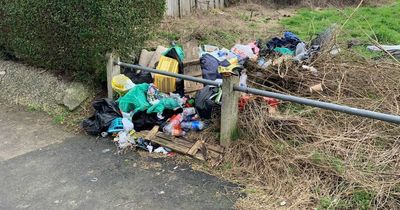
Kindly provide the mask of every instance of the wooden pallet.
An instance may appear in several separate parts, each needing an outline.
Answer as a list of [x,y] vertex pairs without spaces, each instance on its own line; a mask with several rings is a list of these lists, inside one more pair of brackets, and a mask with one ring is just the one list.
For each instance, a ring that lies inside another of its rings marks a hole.
[[[193,59],[195,60],[191,60],[183,62],[184,67],[184,74],[187,75],[195,77],[202,78],[202,73],[200,65],[200,60],[198,59]],[[194,96],[197,91],[201,90],[204,86],[203,84],[186,80],[184,81],[185,93],[187,95]]]
[[200,140],[195,142],[189,140],[185,138],[177,138],[172,136],[168,136],[158,131],[160,126],[156,126],[150,131],[143,131],[138,133],[138,137],[142,137],[154,143],[156,143],[164,147],[170,148],[172,150],[179,153],[188,155],[192,157],[203,161],[208,160],[219,161],[222,157],[224,153],[224,149],[223,146],[210,144]]

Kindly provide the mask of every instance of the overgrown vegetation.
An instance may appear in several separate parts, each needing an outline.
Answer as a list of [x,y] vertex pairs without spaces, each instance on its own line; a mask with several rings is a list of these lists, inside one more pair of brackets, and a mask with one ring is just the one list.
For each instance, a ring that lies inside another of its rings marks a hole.
[[102,0],[95,1],[85,0],[73,0],[69,1],[57,0],[4,0],[0,6],[0,48],[3,54],[11,55],[33,65],[50,69],[60,70],[73,75],[79,79],[105,79],[104,57],[106,53],[115,50],[123,56],[130,54],[133,50],[141,48],[144,41],[148,38],[150,33],[159,23],[164,16],[165,0],[114,0],[110,1]]
[[[307,107],[282,105],[282,112],[277,115],[268,115],[268,106],[260,100],[251,102],[240,115],[240,140],[236,142],[225,157],[225,162],[230,164],[229,170],[222,166],[221,172],[226,176],[241,183],[246,183],[248,188],[257,190],[247,191],[248,197],[237,204],[239,208],[246,209],[288,209],[397,209],[400,205],[400,197],[398,191],[400,184],[398,177],[400,159],[397,154],[400,150],[397,143],[400,139],[400,129],[396,125],[324,110]],[[399,98],[400,86],[398,82],[400,74],[397,72],[400,66],[392,63],[367,61],[345,51],[341,57],[333,58],[328,56],[313,64],[320,72],[319,81],[323,84],[324,92],[316,95],[309,95],[301,86],[295,85],[297,81],[307,87],[307,80],[313,83],[317,81],[301,69],[294,68],[281,82],[290,84],[286,90],[275,89],[276,91],[348,105],[388,113],[399,114]],[[368,97],[372,92],[376,96]],[[285,201],[285,205],[281,206],[281,201]]]
[[[222,176],[247,186],[244,191],[248,196],[237,203],[237,207],[244,209],[398,209],[400,205],[399,156],[400,130],[397,125],[289,103],[280,104],[280,112],[277,116],[269,114],[267,105],[261,100],[251,102],[240,115],[240,138],[228,152],[217,171]],[[316,76],[298,66],[292,66],[283,78],[279,76],[274,68],[266,70],[248,68],[249,84],[258,88],[357,107],[399,115],[400,67],[398,63],[384,59],[378,60],[371,60],[345,47],[349,39],[355,38],[366,44],[372,44],[372,40],[377,40],[383,44],[396,44],[400,41],[397,17],[400,11],[398,0],[394,5],[379,7],[362,7],[349,19],[355,8],[347,8],[343,11],[331,9],[317,11],[308,9],[300,10],[299,14],[283,20],[284,27],[300,35],[306,42],[335,22],[340,26],[349,18],[347,23],[336,41],[342,46],[342,52],[337,56],[323,54],[308,63],[318,69],[320,75]],[[250,33],[256,38],[267,38],[280,35],[280,28],[273,26],[273,32],[267,30],[272,21],[264,14],[259,9],[254,12],[255,16],[251,16],[246,7],[241,6],[230,20],[243,26],[232,34],[229,28],[217,27],[208,27],[201,31],[193,29],[194,34],[199,33],[203,36],[214,30],[221,30],[239,38],[243,42],[250,41]],[[198,137],[207,141],[218,141],[219,119]],[[311,94],[308,87],[322,83],[323,92]],[[221,46],[230,47],[216,38],[207,36],[207,42]],[[256,24],[256,33],[252,33],[253,26],[247,27],[251,23]],[[186,34],[182,34],[179,39],[185,40]],[[264,79],[259,77],[259,72],[263,73]],[[228,15],[214,15],[220,18]],[[284,10],[279,14],[286,14]],[[257,30],[265,32],[259,34]]]
[[317,11],[309,9],[301,9],[295,16],[281,20],[281,22],[287,30],[292,31],[300,36],[302,39],[307,40],[324,30],[333,24],[343,24],[348,19],[350,20],[344,25],[342,35],[338,37],[339,41],[346,41],[352,39],[358,39],[362,45],[371,44],[371,38],[382,44],[398,44],[400,39],[400,22],[397,20],[400,15],[400,1],[398,0],[394,3],[389,5],[378,7],[361,7],[352,15],[354,8],[347,8],[340,10],[331,8]]
[[196,45],[201,44],[210,44],[228,48],[232,47],[236,43],[241,42],[246,43],[262,37],[266,37],[281,33],[281,26],[277,21],[283,14],[274,15],[271,9],[264,9],[258,5],[250,4],[245,4],[238,6],[225,8],[224,10],[215,9],[208,11],[199,11],[191,15],[178,20],[174,18],[166,18],[162,23],[160,28],[154,32],[151,40],[145,45],[150,48],[159,44],[168,45],[170,41],[177,41],[181,43],[186,43],[190,42]]
[[[357,0],[251,0],[252,3],[257,3],[262,5],[271,6],[271,5],[279,7],[286,6],[300,6],[321,7],[327,7],[331,6],[338,7],[350,6],[358,4],[361,1]],[[365,0],[363,5],[382,5],[380,4],[391,2],[391,0]],[[249,0],[228,0],[228,4],[249,3]]]

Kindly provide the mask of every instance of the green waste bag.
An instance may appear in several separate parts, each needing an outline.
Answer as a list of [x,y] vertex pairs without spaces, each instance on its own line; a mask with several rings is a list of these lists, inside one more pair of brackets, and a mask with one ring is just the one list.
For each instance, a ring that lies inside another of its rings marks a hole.
[[149,83],[145,83],[137,85],[130,90],[122,97],[118,100],[119,106],[119,107],[122,112],[129,113],[133,111],[135,113],[139,111],[143,111],[149,108],[151,105],[148,103],[146,94],[149,87]]
[[161,98],[159,102],[150,107],[147,111],[148,114],[153,113],[158,113],[162,114],[165,109],[175,110],[175,109],[180,107],[180,104],[175,99],[171,98]]

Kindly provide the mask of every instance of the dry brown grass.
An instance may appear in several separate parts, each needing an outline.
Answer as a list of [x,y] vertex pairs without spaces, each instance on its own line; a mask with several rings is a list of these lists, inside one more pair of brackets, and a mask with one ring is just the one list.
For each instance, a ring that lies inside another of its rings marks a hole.
[[155,33],[153,39],[146,44],[149,48],[155,47],[159,44],[168,45],[170,41],[176,41],[179,43],[191,43],[191,46],[185,51],[192,51],[191,47],[201,44],[211,44],[230,48],[236,43],[247,43],[255,40],[261,37],[271,37],[282,32],[283,28],[278,21],[284,16],[295,14],[295,9],[286,9],[278,10],[271,8],[259,7],[261,5],[249,4],[232,7],[225,8],[222,10],[198,11],[188,16],[181,18],[168,17],[163,20],[160,28]]
[[[236,202],[239,209],[309,209],[313,208],[324,209],[400,209],[400,128],[396,125],[324,110],[287,103],[280,104],[280,114],[272,116],[268,114],[268,106],[253,100],[240,115],[240,138],[230,148],[219,167],[210,172],[244,185],[247,197]],[[400,65],[390,60],[368,60],[351,51],[343,51],[336,58],[328,54],[321,55],[308,64],[317,68],[320,73],[316,76],[296,65],[290,67],[283,78],[279,76],[276,68],[264,70],[249,67],[249,84],[254,87],[294,95],[400,115]],[[160,35],[178,34],[179,42],[207,43],[230,47],[234,41],[245,43],[258,37],[280,34],[281,27],[277,23],[278,18],[291,11],[285,10],[276,12],[252,5],[242,5],[235,8],[229,8],[223,11],[200,12],[183,20],[167,19],[162,28],[169,33]],[[191,135],[189,138],[218,142],[219,119],[215,118],[212,125],[198,135]],[[321,83],[324,90],[322,93],[309,93],[309,86]],[[266,20],[276,24],[272,30],[264,26]],[[248,20],[252,11],[259,14]]]
[[[270,209],[277,208],[302,209],[314,207],[348,209],[359,208],[398,209],[400,205],[400,144],[400,128],[396,125],[324,110],[299,106],[289,106],[287,102],[281,105],[283,113],[275,116],[268,115],[268,106],[255,101],[250,103],[240,115],[240,127],[241,137],[228,152],[224,163],[229,165],[230,170],[223,170],[225,175],[247,185],[247,192],[249,196],[238,203],[238,207],[244,209]],[[293,70],[275,86],[281,87],[278,91],[363,108],[399,115],[400,87],[398,81],[400,81],[399,65],[384,61],[376,62],[356,58],[345,52],[341,57],[319,59],[313,64],[320,70],[320,76],[316,77],[299,68]],[[322,82],[326,91],[318,95],[311,95],[303,88],[308,81],[311,85],[317,81]],[[284,206],[280,206],[281,201],[287,202]],[[276,89],[270,83],[269,88]]]
[[[240,199],[235,206],[240,209],[398,209],[400,205],[400,129],[397,125],[320,109],[285,103],[280,105],[281,112],[276,115],[270,115],[266,104],[256,100],[250,102],[240,114],[240,138],[229,149],[222,163],[211,172],[245,186],[246,198]],[[333,58],[329,55],[322,55],[312,64],[321,71],[317,77],[300,68],[295,68],[288,72],[287,78],[281,78],[280,84],[266,84],[269,89],[290,94],[399,115],[400,85],[399,65],[386,60],[376,61],[366,60],[350,52],[343,52],[340,57]],[[218,142],[219,120],[217,116],[210,127],[199,135],[190,137]],[[321,81],[325,90],[319,94],[313,95],[305,91],[308,84],[314,84]],[[276,74],[272,68],[268,74]]]

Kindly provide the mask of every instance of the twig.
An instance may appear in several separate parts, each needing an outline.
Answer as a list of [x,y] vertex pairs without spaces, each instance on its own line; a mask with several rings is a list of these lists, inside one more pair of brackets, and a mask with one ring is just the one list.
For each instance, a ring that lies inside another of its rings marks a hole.
[[362,5],[364,1],[365,0],[361,0],[357,7],[354,9],[352,13],[346,20],[342,25],[339,32],[340,33],[343,29],[347,23],[353,16],[358,10]]
[[[359,29],[368,37],[368,39],[372,41],[374,45],[380,49],[388,55],[396,62],[399,64],[400,64],[400,61],[393,56],[392,54],[382,47],[382,46],[378,41],[374,39],[359,25],[358,24]],[[359,7],[357,7],[350,16],[348,16],[347,20],[345,22],[342,26],[342,27],[339,33],[343,31],[342,30],[344,26],[350,19],[354,14]],[[376,37],[375,33],[370,26],[370,27],[373,32],[375,37]],[[360,6],[364,0],[362,0],[359,5]],[[341,14],[345,15],[347,14],[343,13]],[[370,23],[366,20],[368,24]]]

